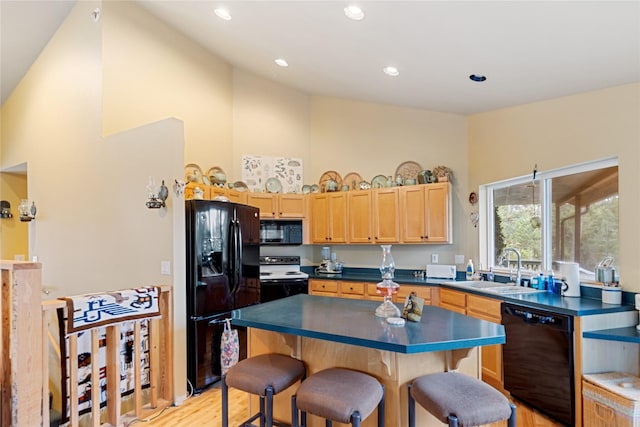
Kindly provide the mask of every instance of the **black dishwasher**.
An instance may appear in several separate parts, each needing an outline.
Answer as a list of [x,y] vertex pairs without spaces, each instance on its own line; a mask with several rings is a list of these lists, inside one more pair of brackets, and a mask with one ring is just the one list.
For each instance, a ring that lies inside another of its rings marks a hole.
[[575,399],[574,371],[573,366],[573,317],[538,309],[534,309],[514,304],[502,303],[502,323],[505,328],[506,342],[503,346],[504,387],[515,398],[567,425],[574,425]]

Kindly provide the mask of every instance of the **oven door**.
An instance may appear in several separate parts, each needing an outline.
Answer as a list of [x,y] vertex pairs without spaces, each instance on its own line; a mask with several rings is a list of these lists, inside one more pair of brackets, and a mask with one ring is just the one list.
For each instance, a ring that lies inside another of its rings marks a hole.
[[279,299],[298,294],[308,294],[308,278],[301,278],[295,279],[291,279],[260,279],[260,300],[262,303]]

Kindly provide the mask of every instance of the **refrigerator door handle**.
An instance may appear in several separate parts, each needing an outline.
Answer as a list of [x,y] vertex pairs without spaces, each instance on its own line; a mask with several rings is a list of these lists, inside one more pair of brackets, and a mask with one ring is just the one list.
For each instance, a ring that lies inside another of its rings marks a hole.
[[237,282],[238,290],[240,287],[240,281],[242,276],[243,256],[243,242],[242,229],[240,221],[236,219],[237,225],[237,248],[236,246],[238,256],[237,257],[238,262],[236,267],[237,269]]

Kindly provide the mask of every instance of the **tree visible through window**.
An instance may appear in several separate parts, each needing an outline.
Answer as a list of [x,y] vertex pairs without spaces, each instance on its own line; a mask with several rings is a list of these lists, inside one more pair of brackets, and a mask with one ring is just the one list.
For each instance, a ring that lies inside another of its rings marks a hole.
[[[551,270],[555,261],[572,261],[580,264],[583,279],[593,279],[595,269],[599,262],[606,257],[618,258],[619,244],[618,211],[618,162],[610,160],[587,165],[581,165],[538,175],[537,179],[523,177],[499,184],[487,185],[483,190],[492,195],[486,212],[491,212],[486,230],[493,230],[487,235],[488,265],[497,267],[497,260],[505,247],[517,248],[521,253],[523,270],[533,273]],[[513,256],[509,261],[510,266],[516,265]],[[549,229],[545,231],[545,223]]]

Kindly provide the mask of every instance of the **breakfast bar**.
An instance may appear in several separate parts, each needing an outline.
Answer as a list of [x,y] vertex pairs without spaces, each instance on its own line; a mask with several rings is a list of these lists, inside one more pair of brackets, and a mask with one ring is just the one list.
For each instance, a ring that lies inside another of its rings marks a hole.
[[[330,367],[342,367],[369,373],[385,385],[385,426],[407,426],[407,384],[420,375],[456,369],[460,372],[480,378],[480,346],[502,344],[506,341],[502,325],[470,317],[437,307],[424,306],[421,322],[407,322],[402,326],[393,325],[373,314],[379,302],[307,295],[302,294],[233,311],[233,325],[248,327],[248,355],[253,356],[266,353],[277,353],[290,355],[305,362],[308,375]],[[274,413],[276,418],[290,421],[290,396],[296,391],[293,387],[274,398]],[[417,411],[417,425],[421,427],[442,425],[424,410]],[[309,426],[324,426],[324,421],[310,416]],[[375,417],[369,418],[362,425],[375,425]],[[252,397],[250,404],[254,409],[258,401]]]

